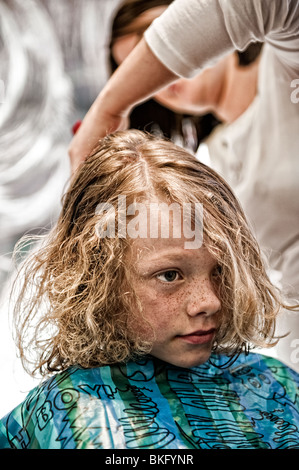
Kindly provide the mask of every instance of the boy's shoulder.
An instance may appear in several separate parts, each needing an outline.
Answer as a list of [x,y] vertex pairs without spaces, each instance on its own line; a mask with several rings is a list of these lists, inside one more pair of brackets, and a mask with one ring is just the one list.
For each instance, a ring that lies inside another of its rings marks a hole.
[[72,367],[64,371],[56,374],[42,382],[30,391],[23,402],[0,420],[0,448],[68,448],[68,442],[74,437],[69,423],[82,420],[84,411],[80,409],[90,401],[89,396],[96,392],[93,379],[96,374],[100,378],[100,368],[88,370],[77,367]]
[[[180,414],[188,416],[188,407],[192,406],[195,414],[214,413],[216,421],[223,419],[223,413],[227,413],[230,419],[234,419],[236,412],[248,417],[248,423],[256,422],[256,427],[262,419],[266,427],[266,417],[272,426],[275,425],[269,421],[269,410],[280,408],[280,417],[291,422],[295,415],[299,417],[298,398],[299,375],[273,358],[250,352],[247,356],[241,355],[233,360],[228,357],[213,355],[210,361],[192,369],[182,369],[152,358],[145,358],[139,361],[87,369],[72,367],[51,377],[33,389],[22,403],[0,421],[0,448],[44,448],[48,449],[63,448],[124,448],[132,446],[160,446],[168,448],[172,439],[178,442],[178,446],[188,446],[175,425],[177,409],[180,409]],[[140,419],[144,419],[160,429],[159,435],[153,434],[150,440],[159,438],[159,442],[148,443],[142,433],[133,428],[140,425]],[[165,423],[169,423],[169,428],[165,429]]]
[[[71,367],[45,380],[30,391],[23,402],[0,420],[0,448],[86,448],[100,448],[105,444],[109,448],[113,443],[109,442],[113,425],[117,426],[117,420],[113,420],[113,411],[115,402],[126,402],[128,397],[138,393],[140,383],[151,381],[155,375],[155,367],[149,358],[141,361],[86,369],[78,367]],[[99,442],[97,436],[102,436]],[[108,414],[111,408],[112,414]]]

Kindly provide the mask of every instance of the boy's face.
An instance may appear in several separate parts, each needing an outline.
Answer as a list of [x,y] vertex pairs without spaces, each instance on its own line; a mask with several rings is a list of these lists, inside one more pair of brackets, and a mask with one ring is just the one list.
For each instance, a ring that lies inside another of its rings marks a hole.
[[[129,266],[132,266],[132,282],[136,293],[141,303],[145,319],[150,322],[155,333],[155,337],[151,353],[155,357],[174,365],[187,368],[206,362],[210,356],[219,322],[221,303],[215,292],[215,278],[219,275],[217,263],[204,246],[196,249],[186,249],[184,245],[186,240],[183,235],[181,238],[138,238],[132,242],[132,249],[129,260]],[[149,339],[151,331],[145,323],[136,323],[136,315],[134,320],[129,327],[143,333],[145,339]]]

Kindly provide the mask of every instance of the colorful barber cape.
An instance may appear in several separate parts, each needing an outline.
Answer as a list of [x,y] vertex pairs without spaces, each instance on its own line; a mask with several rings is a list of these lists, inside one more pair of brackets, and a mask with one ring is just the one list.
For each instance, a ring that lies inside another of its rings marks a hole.
[[211,361],[191,369],[179,368],[148,357],[138,362],[88,369],[73,367],[52,377],[31,391],[23,402],[0,421],[0,448],[69,449],[79,448],[130,449],[290,449],[299,448],[299,375],[273,358],[251,353],[246,356],[241,354],[230,366],[223,367],[229,359],[224,356],[212,356]]

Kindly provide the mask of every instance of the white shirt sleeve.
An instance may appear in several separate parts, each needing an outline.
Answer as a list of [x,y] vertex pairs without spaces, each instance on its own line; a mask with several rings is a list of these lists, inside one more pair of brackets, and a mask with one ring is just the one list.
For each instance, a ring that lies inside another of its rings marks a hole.
[[245,50],[251,42],[267,42],[273,46],[281,60],[294,69],[299,70],[299,0],[175,0],[160,17],[155,20],[145,33],[145,40],[152,51],[164,65],[179,76],[192,77],[205,67],[211,65],[220,57],[234,50]]

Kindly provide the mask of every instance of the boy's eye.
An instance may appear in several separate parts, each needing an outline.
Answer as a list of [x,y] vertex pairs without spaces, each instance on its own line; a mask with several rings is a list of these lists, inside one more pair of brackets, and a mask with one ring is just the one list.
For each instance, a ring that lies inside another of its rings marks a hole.
[[214,270],[212,276],[213,274],[213,278],[217,278],[221,277],[222,273],[222,267],[219,265],[217,265]]
[[170,271],[165,271],[165,272],[158,275],[156,277],[160,280],[164,282],[172,282],[178,279],[179,274],[177,271],[173,270],[168,270]]
[[215,273],[219,275],[223,274],[222,273],[222,267],[219,265],[218,264],[215,268]]

